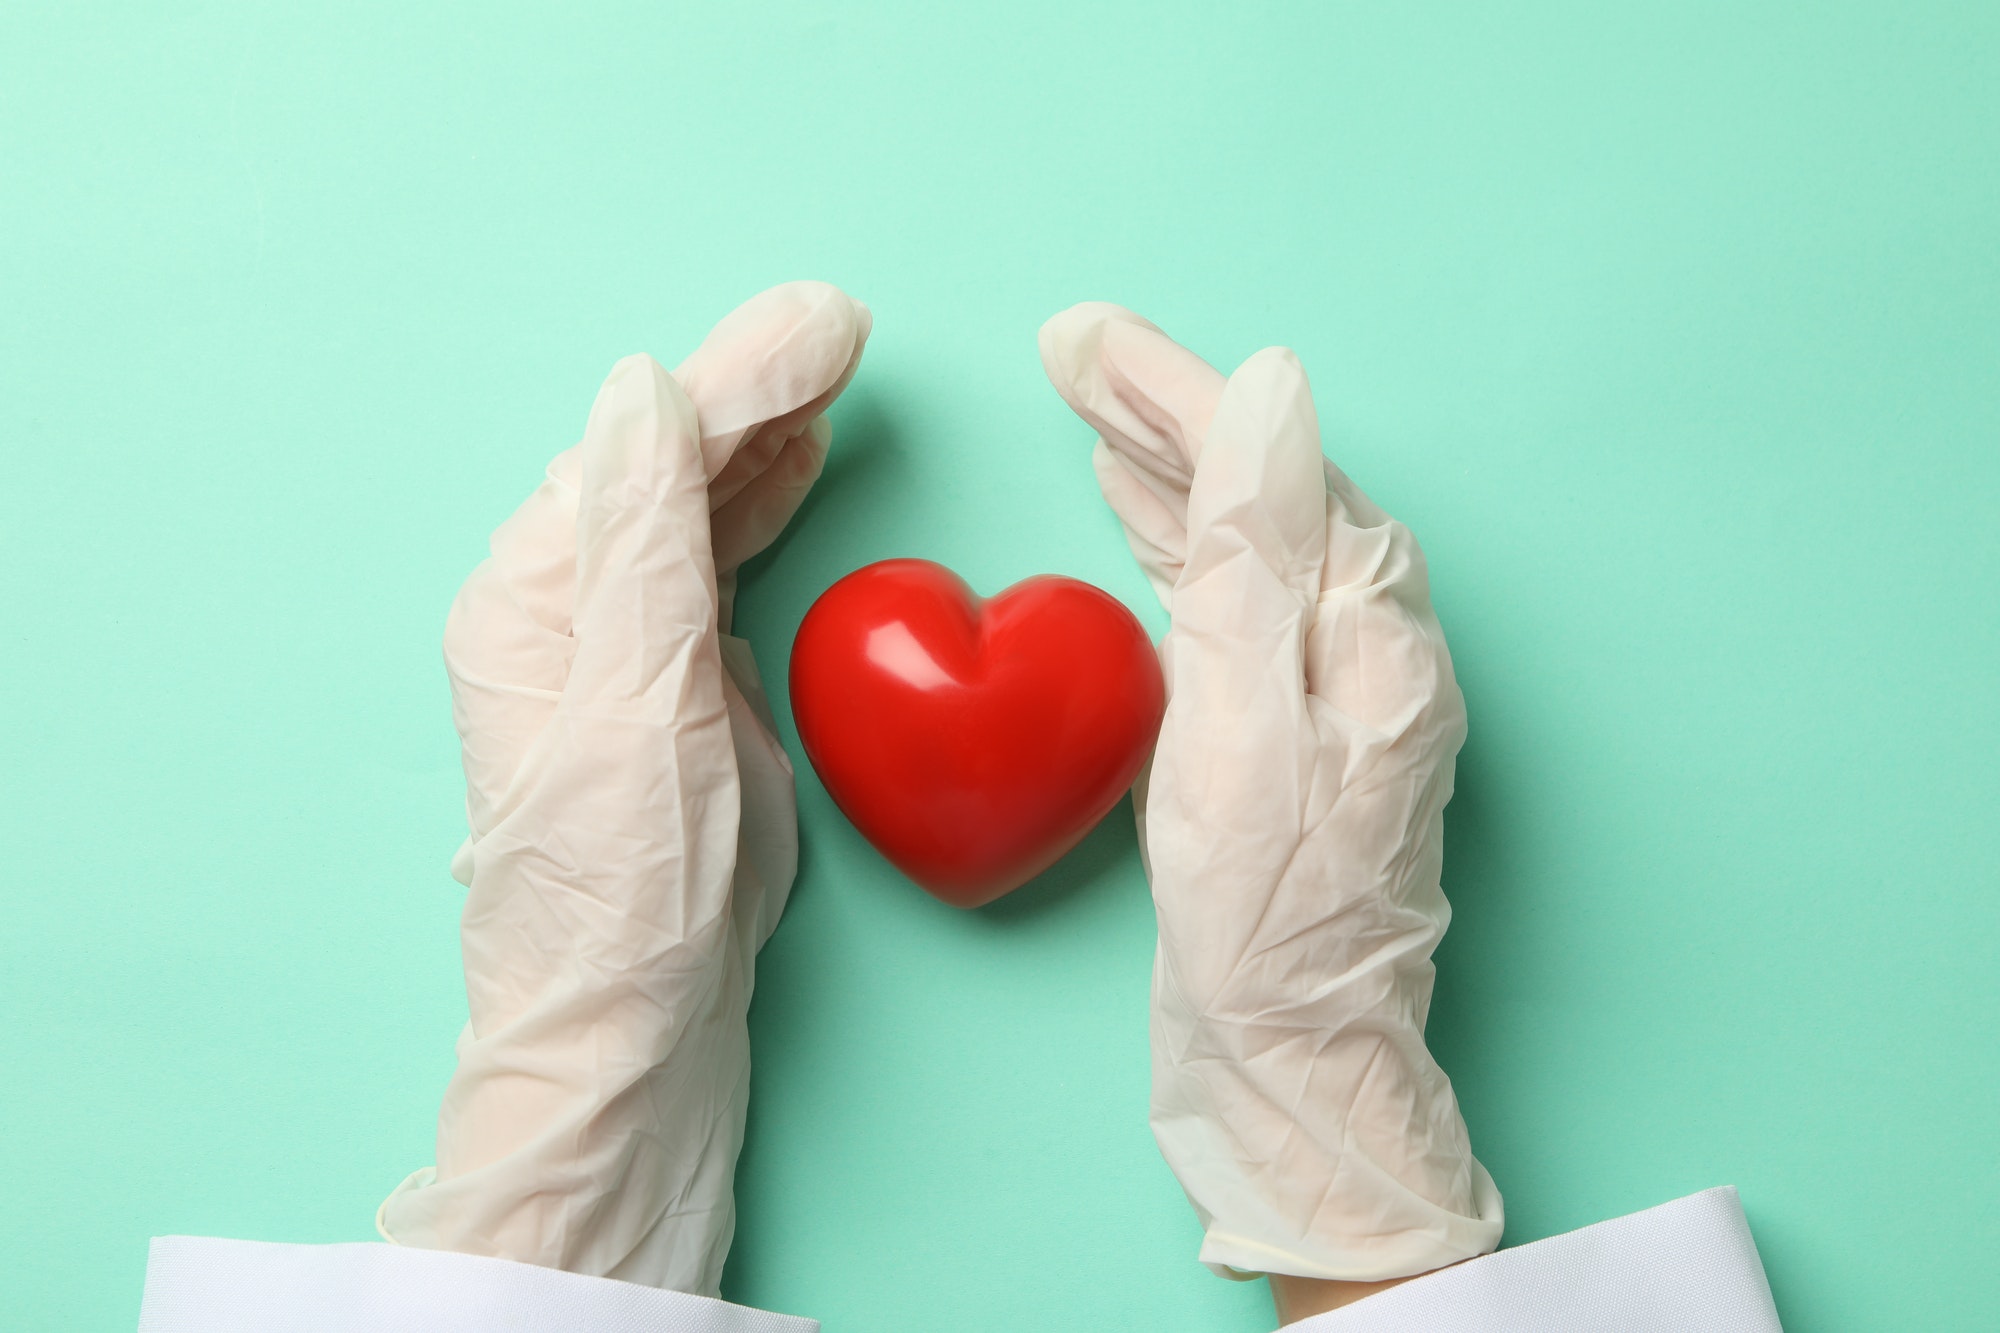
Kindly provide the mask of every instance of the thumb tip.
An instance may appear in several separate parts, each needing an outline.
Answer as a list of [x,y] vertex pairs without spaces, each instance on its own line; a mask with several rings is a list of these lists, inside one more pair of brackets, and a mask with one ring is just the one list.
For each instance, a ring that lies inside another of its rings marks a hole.
[[1311,385],[1303,364],[1293,349],[1281,345],[1262,349],[1243,361],[1229,378],[1224,391],[1240,402],[1256,404],[1264,411],[1279,412],[1303,409],[1310,415],[1312,411]]
[[608,373],[591,408],[584,439],[577,452],[579,470],[586,475],[618,460],[627,466],[638,451],[649,450],[660,437],[695,439],[698,433],[694,407],[673,377],[651,355],[635,354],[619,359]]
[[1239,372],[1253,367],[1263,374],[1276,374],[1289,373],[1303,375],[1303,365],[1296,352],[1288,346],[1274,345],[1262,349],[1248,357],[1239,367]]
[[605,387],[624,386],[636,380],[643,380],[656,370],[664,373],[663,369],[651,355],[644,353],[636,353],[622,357],[614,363],[605,380]]

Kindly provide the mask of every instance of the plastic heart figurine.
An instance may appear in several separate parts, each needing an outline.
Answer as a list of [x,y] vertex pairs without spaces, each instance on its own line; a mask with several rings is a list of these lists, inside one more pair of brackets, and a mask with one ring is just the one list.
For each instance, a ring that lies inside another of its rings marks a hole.
[[1152,645],[1138,620],[1117,599],[1087,583],[1059,576],[1034,576],[985,601],[948,569],[927,561],[899,558],[867,566],[838,581],[809,608],[792,647],[790,687],[794,716],[805,752],[836,805],[886,858],[933,895],[958,907],[979,907],[1021,885],[1066,853],[1107,813],[1134,781],[1155,739],[1164,712],[1164,685]]

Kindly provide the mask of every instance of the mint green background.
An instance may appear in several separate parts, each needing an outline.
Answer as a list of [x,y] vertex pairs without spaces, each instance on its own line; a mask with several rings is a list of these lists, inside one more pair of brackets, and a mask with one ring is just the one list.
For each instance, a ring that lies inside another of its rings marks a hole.
[[[772,682],[809,599],[846,569],[891,554],[942,559],[988,590],[1042,569],[1094,579],[1160,622],[1089,477],[1086,436],[1040,379],[1033,333],[1047,314],[1088,296],[1130,303],[1223,365],[1283,341],[1314,371],[1331,453],[1425,541],[1474,728],[1448,821],[1447,886],[1456,904],[1431,1029],[1521,1242],[1724,1181],[1740,1185],[1789,1329],[1989,1329],[2000,1316],[1996,670],[2000,670],[2000,11],[1987,4],[1008,4],[722,3],[672,6],[11,4],[0,10],[0,693],[0,1326],[129,1330],[149,1235],[184,1231],[292,1241],[366,1239],[378,1198],[423,1162],[463,1003],[456,967],[458,776],[436,641],[450,594],[625,352],[677,359],[731,304],[778,279],[824,277],[871,301],[879,321],[821,492],[744,590],[744,618]],[[805,873],[759,979],[756,1088],[731,1295],[823,1317],[829,1330],[1264,1329],[1265,1295],[1195,1265],[1196,1229],[1144,1126],[1150,911],[1124,811],[1043,882],[976,916],[937,907],[886,871],[805,777]]]

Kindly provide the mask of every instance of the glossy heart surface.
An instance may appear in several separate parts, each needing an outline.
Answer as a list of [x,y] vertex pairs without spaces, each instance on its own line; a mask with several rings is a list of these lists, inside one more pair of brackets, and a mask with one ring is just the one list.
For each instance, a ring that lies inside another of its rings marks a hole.
[[1089,583],[1050,574],[1025,580],[985,600],[949,570],[929,561],[898,558],[863,567],[834,584],[808,610],[792,647],[790,691],[796,725],[807,757],[840,810],[887,859],[934,896],[960,907],[978,907],[1018,887],[1067,853],[1112,807],[1137,777],[1161,723],[1166,694],[1157,659],[1143,627],[1122,603]]

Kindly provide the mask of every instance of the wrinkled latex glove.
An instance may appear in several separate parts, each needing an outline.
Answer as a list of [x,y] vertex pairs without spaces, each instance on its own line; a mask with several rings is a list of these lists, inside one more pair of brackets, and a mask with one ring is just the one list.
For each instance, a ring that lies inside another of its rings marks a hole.
[[452,867],[469,889],[460,932],[470,1013],[440,1115],[436,1166],[416,1173],[383,1203],[377,1226],[401,1244],[476,1253],[713,1296],[734,1229],[733,1175],[743,1129],[750,1064],[746,1020],[756,953],[776,924],[794,875],[797,843],[793,779],[746,643],[727,637],[737,567],[775,539],[819,474],[831,435],[822,412],[852,376],[871,323],[866,309],[827,284],[794,283],[764,293],[729,315],[672,375],[644,355],[618,362],[600,390],[580,445],[554,459],[545,482],[492,537],[491,557],[471,574],[448,617],[444,647],[466,772],[470,837]]
[[1422,1038],[1434,973],[1430,957],[1450,917],[1440,886],[1441,825],[1465,714],[1415,540],[1322,457],[1309,383],[1292,352],[1270,348],[1225,377],[1129,310],[1089,303],[1054,317],[1041,332],[1043,364],[1059,393],[1101,436],[1093,457],[1101,489],[1172,621],[1161,649],[1170,697],[1154,758],[1134,795],[1160,926],[1152,995],[1153,1131],[1206,1229],[1200,1258],[1219,1272],[1370,1281],[1419,1273],[1494,1249],[1502,1231],[1501,1197],[1473,1153],[1452,1089]]

